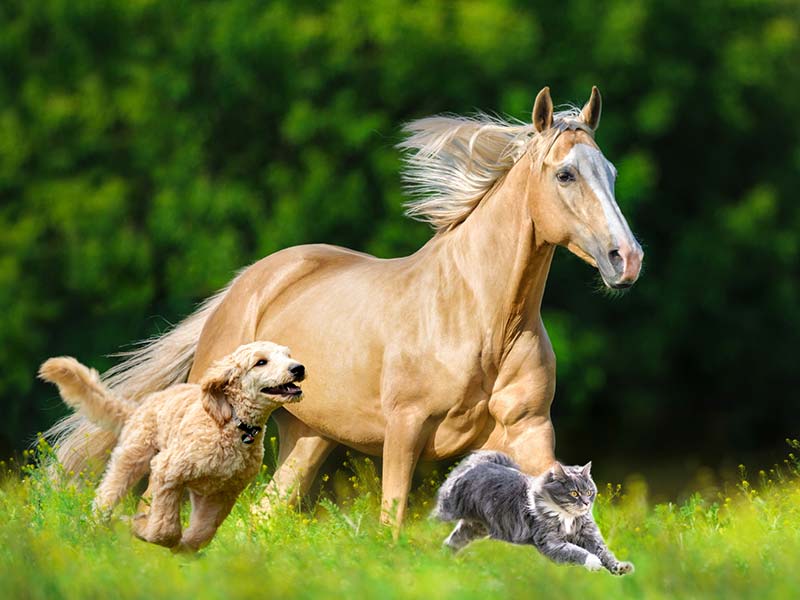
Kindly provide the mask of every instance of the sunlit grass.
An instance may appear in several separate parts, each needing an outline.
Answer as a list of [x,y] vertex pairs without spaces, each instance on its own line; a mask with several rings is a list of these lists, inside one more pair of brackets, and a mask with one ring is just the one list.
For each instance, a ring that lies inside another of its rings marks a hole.
[[[710,498],[696,494],[683,504],[649,505],[645,482],[602,486],[595,513],[609,543],[620,558],[635,562],[636,573],[624,578],[551,564],[530,548],[489,541],[478,542],[455,558],[440,547],[448,526],[426,519],[438,475],[427,478],[411,500],[410,521],[397,543],[378,523],[379,482],[372,462],[350,456],[341,470],[326,479],[321,495],[302,510],[284,509],[268,522],[254,522],[248,509],[259,497],[268,476],[266,470],[243,496],[211,545],[197,557],[174,556],[167,550],[133,539],[123,521],[106,526],[94,522],[89,511],[96,474],[80,475],[74,484],[63,474],[49,477],[44,468],[3,463],[0,490],[0,592],[3,598],[255,598],[434,598],[541,597],[564,598],[800,598],[800,481],[794,455],[781,467],[756,474],[754,483],[743,469],[741,478]],[[119,513],[132,514],[137,499],[130,497]]]

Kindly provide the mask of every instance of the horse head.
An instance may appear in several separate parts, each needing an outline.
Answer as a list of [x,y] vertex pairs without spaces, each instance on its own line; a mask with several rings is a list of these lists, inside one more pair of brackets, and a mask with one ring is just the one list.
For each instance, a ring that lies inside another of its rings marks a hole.
[[528,149],[531,159],[531,184],[527,186],[529,211],[542,241],[563,246],[585,261],[598,269],[606,286],[617,289],[630,287],[638,278],[642,263],[643,252],[615,201],[614,186],[617,172],[612,163],[605,158],[594,139],[601,115],[601,97],[598,89],[593,87],[590,99],[583,108],[554,113],[549,87],[545,87],[538,93],[533,108],[532,119],[535,132]]

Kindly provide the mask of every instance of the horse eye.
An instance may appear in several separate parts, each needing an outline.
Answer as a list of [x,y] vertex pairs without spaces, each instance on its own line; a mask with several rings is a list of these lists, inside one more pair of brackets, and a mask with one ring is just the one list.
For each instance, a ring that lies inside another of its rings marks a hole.
[[263,366],[267,365],[268,361],[265,359],[260,359],[254,366],[256,367]]
[[565,170],[563,171],[559,171],[556,175],[557,180],[561,183],[567,183],[575,181],[575,177],[573,173],[569,171]]

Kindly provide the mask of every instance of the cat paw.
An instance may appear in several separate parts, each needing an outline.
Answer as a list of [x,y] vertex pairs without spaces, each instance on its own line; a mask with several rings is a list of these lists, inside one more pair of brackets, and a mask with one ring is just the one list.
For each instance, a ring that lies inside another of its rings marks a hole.
[[592,554],[588,554],[585,560],[584,565],[585,568],[590,571],[597,571],[602,568],[602,564],[599,558]]
[[612,574],[621,576],[624,575],[629,574],[634,572],[634,565],[629,562],[618,562],[613,566],[609,570]]

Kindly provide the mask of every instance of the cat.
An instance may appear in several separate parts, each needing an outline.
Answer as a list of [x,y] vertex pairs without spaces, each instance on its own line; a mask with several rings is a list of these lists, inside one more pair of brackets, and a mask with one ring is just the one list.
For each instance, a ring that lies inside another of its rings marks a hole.
[[591,462],[582,467],[566,467],[557,462],[551,469],[538,477],[525,475],[509,456],[499,452],[482,451],[473,453],[453,470],[439,490],[433,516],[443,521],[457,521],[456,525],[443,544],[457,552],[475,540],[487,537],[516,544],[530,544],[554,562],[581,565],[593,572],[603,567],[616,576],[634,572],[633,563],[619,561],[607,547],[591,513],[597,489],[590,475]]

